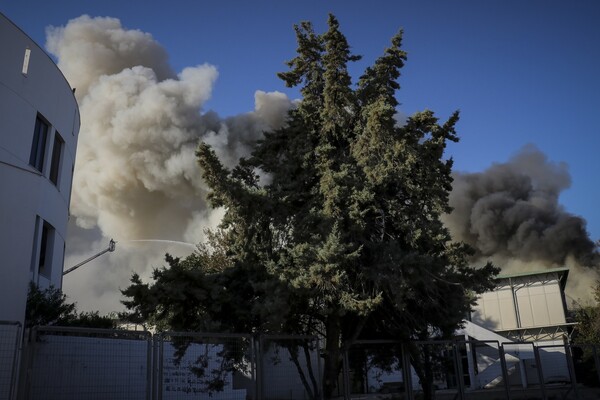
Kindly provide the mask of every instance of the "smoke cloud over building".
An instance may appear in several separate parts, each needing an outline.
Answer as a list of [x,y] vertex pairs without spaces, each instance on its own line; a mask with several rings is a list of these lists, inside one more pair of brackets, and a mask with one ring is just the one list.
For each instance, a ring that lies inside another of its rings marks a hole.
[[[72,220],[81,228],[96,228],[96,247],[112,237],[117,241],[117,251],[99,262],[103,267],[89,266],[90,271],[74,273],[65,277],[65,292],[78,299],[111,293],[113,298],[80,306],[104,309],[120,308],[118,288],[126,286],[132,270],[145,275],[154,267],[162,265],[161,258],[170,247],[155,241],[154,246],[131,242],[138,239],[158,239],[197,243],[202,240],[204,229],[218,224],[222,211],[209,209],[205,201],[206,190],[193,154],[200,140],[211,144],[226,166],[232,167],[240,157],[248,155],[252,144],[267,130],[281,126],[292,103],[284,94],[256,91],[255,96],[255,111],[224,119],[213,112],[203,110],[203,105],[209,98],[218,73],[215,67],[207,64],[186,68],[176,75],[168,65],[166,51],[147,33],[123,28],[117,19],[82,16],[69,22],[65,27],[47,29],[47,49],[59,58],[57,63],[76,92],[80,107],[82,122],[76,162],[71,205]],[[95,250],[87,242],[71,238],[67,266]],[[91,286],[88,296],[81,296],[75,291]],[[72,227],[74,235],[90,236],[80,229]],[[193,248],[179,245],[179,250],[189,253]],[[111,271],[116,264],[120,272]]]
[[[71,204],[71,227],[67,250],[66,268],[104,248],[111,237],[117,241],[117,250],[64,277],[64,291],[78,301],[80,309],[105,312],[122,309],[119,289],[127,286],[133,271],[147,278],[153,268],[162,267],[165,251],[182,257],[193,251],[193,246],[163,242],[137,242],[133,240],[150,239],[196,243],[203,240],[203,230],[219,224],[223,211],[208,208],[205,198],[207,190],[193,154],[200,140],[209,143],[228,167],[234,166],[240,157],[248,155],[252,145],[264,131],[281,127],[293,102],[283,93],[255,91],[255,110],[226,119],[204,108],[218,76],[217,68],[208,64],[189,67],[177,73],[169,66],[167,52],[148,33],[125,29],[117,19],[80,16],[63,27],[50,27],[47,32],[47,49],[58,58],[58,64],[76,92],[81,112],[81,126]],[[454,237],[470,244],[477,250],[476,263],[490,259],[506,271],[570,266],[573,297],[582,297],[596,277],[599,256],[587,234],[584,219],[567,213],[559,204],[559,194],[571,185],[566,165],[552,163],[538,150],[529,146],[506,164],[496,164],[480,174],[456,174],[450,201],[455,211],[444,218]]]
[[450,201],[454,211],[444,219],[450,229],[454,239],[468,243],[475,249],[478,262],[491,260],[505,272],[514,272],[567,266],[571,268],[569,291],[572,297],[588,297],[590,286],[599,276],[600,256],[593,241],[588,236],[585,220],[564,210],[559,201],[559,194],[570,186],[571,181],[566,164],[550,162],[545,155],[533,146],[527,146],[506,163],[495,164],[482,173],[455,173]]

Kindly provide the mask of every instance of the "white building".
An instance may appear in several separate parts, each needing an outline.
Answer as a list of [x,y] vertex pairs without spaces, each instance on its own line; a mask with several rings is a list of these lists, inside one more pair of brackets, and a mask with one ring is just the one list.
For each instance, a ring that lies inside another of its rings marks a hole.
[[[497,389],[503,387],[505,376],[509,387],[525,387],[539,385],[541,378],[545,384],[570,382],[570,375],[565,346],[574,323],[566,322],[567,310],[564,291],[569,270],[564,268],[497,276],[495,288],[480,295],[469,320],[463,322],[464,327],[456,331],[458,347],[461,356],[464,382],[467,390]],[[401,370],[383,371],[376,367],[369,370],[367,379],[370,392],[383,392],[393,387],[397,391],[404,379]],[[435,383],[441,389],[450,388],[456,385],[455,371],[445,371]],[[411,367],[411,386],[413,390],[421,390],[419,378]],[[501,360],[501,346],[505,360]],[[503,375],[502,364],[506,370]]]
[[[539,384],[541,370],[545,384],[557,381],[570,382],[570,376],[565,349],[573,324],[566,321],[567,310],[564,291],[569,271],[567,268],[560,268],[498,276],[495,289],[480,295],[471,317],[471,321],[466,321],[465,326],[461,333],[468,339],[482,341],[482,346],[472,349],[473,356],[468,357],[470,379],[475,387],[492,387],[502,381],[498,348],[496,344],[483,345],[488,340],[503,344],[506,355],[505,360],[509,385],[514,385],[526,387],[530,384]],[[537,360],[534,348],[538,351]]]
[[496,288],[479,296],[478,302],[471,316],[471,321],[478,325],[511,339],[521,341],[534,341],[562,339],[568,332],[572,324],[566,322],[566,314],[567,310],[564,290],[569,272],[568,268],[562,268],[498,276],[496,280]]
[[28,285],[31,280],[43,288],[52,285],[61,288],[65,241],[67,227],[72,178],[80,120],[79,109],[72,89],[61,72],[50,57],[30,38],[8,19],[0,13],[0,112],[0,319],[23,322]]

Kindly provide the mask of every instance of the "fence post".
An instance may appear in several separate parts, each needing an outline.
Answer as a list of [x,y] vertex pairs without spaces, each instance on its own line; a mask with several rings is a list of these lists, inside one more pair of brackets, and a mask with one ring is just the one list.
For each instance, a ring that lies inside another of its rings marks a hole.
[[544,380],[543,369],[540,356],[539,353],[539,349],[533,342],[532,344],[533,350],[537,368],[538,372],[538,378],[540,382],[540,388],[543,400],[547,399],[545,388]]
[[250,372],[253,384],[252,391],[253,389],[252,398],[254,400],[258,400],[257,378],[256,363],[257,358],[256,355],[256,351],[257,347],[256,338],[253,334],[250,337],[250,346],[249,350],[250,366],[251,372]]
[[258,344],[256,350],[256,378],[257,386],[256,384],[257,392],[257,400],[263,399],[262,375],[263,371],[263,359],[262,355],[263,339],[261,334],[257,334],[256,339]]
[[457,383],[460,395],[460,400],[464,400],[465,396],[464,383],[464,377],[463,373],[462,362],[459,350],[458,345],[456,341],[452,343],[453,351],[454,355],[455,369],[457,376]]
[[157,385],[157,397],[156,395],[157,400],[162,400],[163,394],[163,383],[164,361],[164,333],[160,333],[158,339],[158,369],[157,374],[158,380]]
[[318,336],[316,337],[317,355],[317,367],[318,371],[319,387],[319,394],[318,398],[322,400],[324,399],[323,380],[323,369],[322,362],[323,358],[321,356],[322,352],[321,351],[321,345]]
[[342,372],[344,389],[343,392],[345,400],[350,400],[351,396],[350,383],[349,372],[349,368],[348,349],[344,348],[342,356]]
[[506,396],[506,400],[511,400],[511,396],[508,379],[508,374],[503,343],[498,342],[498,347],[500,356],[501,366],[502,373]]
[[152,400],[158,400],[158,392],[157,388],[158,382],[158,338],[156,335],[152,335],[152,373],[151,377],[152,389]]
[[467,336],[467,340],[465,340],[465,349],[467,356],[467,365],[470,383],[470,388],[477,388],[475,370],[474,364],[474,360],[476,357],[477,348],[473,341],[469,340]]
[[37,326],[29,329],[29,337],[26,356],[27,360],[25,362],[25,374],[23,382],[24,382],[24,397],[21,397],[25,400],[29,400],[31,395],[31,391],[34,359],[35,359],[35,354],[38,346],[37,342],[38,330]]
[[577,388],[577,381],[576,376],[573,359],[570,345],[566,336],[563,340],[564,343],[565,353],[567,359],[567,363],[571,380],[572,388],[575,394],[575,398],[579,400],[579,394]]
[[406,346],[406,342],[401,342],[401,349],[402,365],[404,385],[405,393],[407,400],[413,400],[412,383],[412,374],[410,360],[410,356],[407,350]]
[[600,361],[598,356],[597,349],[596,344],[592,345],[593,352],[595,365],[599,381],[600,383]]
[[146,340],[147,344],[146,370],[146,400],[152,400],[152,379],[153,365],[152,361],[153,345],[153,338],[149,332]]
[[21,332],[22,325],[18,322],[15,323],[16,327],[15,342],[15,348],[13,354],[13,358],[11,370],[10,375],[11,373],[9,395],[9,399],[13,399],[16,398],[16,381],[18,377],[17,369],[18,365],[18,354],[20,353],[19,349],[22,335]]

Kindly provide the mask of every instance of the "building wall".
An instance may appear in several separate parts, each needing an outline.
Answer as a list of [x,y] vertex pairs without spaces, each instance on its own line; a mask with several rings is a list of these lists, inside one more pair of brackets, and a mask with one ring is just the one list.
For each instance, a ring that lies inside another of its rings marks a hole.
[[560,277],[558,273],[551,274],[536,274],[512,278],[503,278],[499,280],[497,288],[493,291],[487,292],[481,295],[471,317],[472,321],[481,326],[494,331],[503,331],[518,328],[524,328],[539,327],[564,324],[566,320],[562,291],[560,284]]
[[[42,287],[61,287],[65,240],[67,228],[72,178],[80,120],[78,107],[72,89],[52,59],[24,33],[0,13],[0,53],[2,57],[0,64],[0,187],[0,319],[23,322],[28,284],[32,280]],[[43,162],[31,166],[31,157],[37,118],[48,125],[44,146],[40,146]],[[46,266],[40,272],[40,255]],[[29,62],[25,69],[25,54],[29,52]],[[47,245],[46,251],[41,255],[42,243]],[[61,154],[53,160],[54,152]],[[53,163],[57,168],[52,171]],[[62,142],[56,140],[59,136]]]

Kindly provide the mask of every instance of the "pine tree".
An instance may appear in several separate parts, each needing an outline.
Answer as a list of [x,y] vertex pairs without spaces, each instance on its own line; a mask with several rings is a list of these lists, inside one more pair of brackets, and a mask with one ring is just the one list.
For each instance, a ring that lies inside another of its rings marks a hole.
[[[368,68],[354,87],[347,64],[360,58],[352,53],[335,17],[330,14],[327,33],[316,35],[310,23],[304,22],[295,27],[298,44],[297,56],[287,63],[289,71],[278,74],[289,87],[301,86],[302,102],[289,113],[287,124],[281,129],[265,133],[252,154],[231,171],[225,169],[210,146],[201,143],[197,151],[198,161],[211,192],[208,198],[214,207],[223,207],[227,210],[221,226],[228,267],[221,271],[206,271],[207,260],[192,263],[199,272],[220,284],[212,304],[227,304],[245,322],[241,324],[208,309],[201,312],[205,321],[219,321],[222,330],[234,331],[244,329],[266,332],[316,334],[325,339],[324,395],[329,398],[335,390],[343,352],[359,338],[390,338],[401,340],[450,335],[473,305],[474,295],[492,287],[491,277],[498,271],[490,265],[472,269],[467,262],[471,250],[463,244],[454,244],[439,217],[450,211],[448,196],[451,186],[452,160],[443,158],[446,142],[458,140],[455,130],[458,112],[441,125],[432,111],[417,112],[403,124],[396,120],[398,80],[407,55],[401,49],[402,31],[393,37],[390,48]],[[257,170],[270,176],[269,184],[260,185]],[[233,295],[232,287],[238,288],[236,305],[227,301]],[[129,306],[135,310],[143,301],[141,296]],[[202,293],[211,293],[208,286]]]

